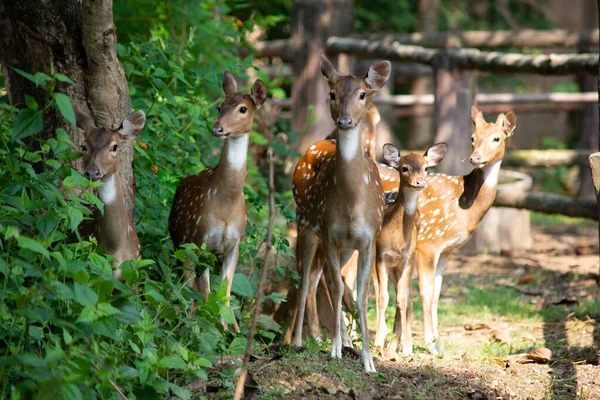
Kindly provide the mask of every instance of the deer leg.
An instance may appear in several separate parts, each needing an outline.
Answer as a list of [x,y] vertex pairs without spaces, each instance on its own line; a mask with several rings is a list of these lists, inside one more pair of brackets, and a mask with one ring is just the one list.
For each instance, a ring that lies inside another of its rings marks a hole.
[[377,322],[376,329],[375,346],[382,347],[384,346],[384,342],[387,334],[387,326],[385,316],[385,312],[389,301],[388,284],[388,275],[386,261],[388,261],[385,257],[381,257],[381,259],[377,261],[373,281],[378,290],[375,291],[377,311]]
[[356,295],[356,289],[355,285],[356,281],[358,252],[354,251],[349,259],[342,268],[342,276],[344,283],[343,303],[348,311],[345,315],[347,320],[345,322],[346,326],[350,325],[350,327],[346,329],[347,334],[348,346],[352,348],[352,343],[350,339],[357,337],[356,326],[356,321],[352,315],[352,311],[355,307]]
[[313,261],[309,277],[309,288],[306,306],[306,316],[309,335],[318,342],[321,342],[321,335],[316,297],[318,288],[323,270],[319,262],[320,257],[316,256]]
[[303,230],[299,232],[297,243],[297,257],[298,267],[302,270],[301,283],[301,288],[298,299],[298,304],[296,316],[295,329],[292,344],[295,346],[302,346],[302,332],[307,298],[309,290],[309,276],[315,253],[318,240],[317,236],[311,231]]
[[427,349],[433,354],[439,354],[435,345],[433,331],[433,303],[435,295],[435,270],[438,256],[432,252],[426,251],[418,252],[418,263],[419,285],[423,306],[424,330],[424,338]]
[[434,295],[432,305],[432,317],[433,337],[435,341],[436,349],[440,355],[442,351],[441,345],[439,340],[438,323],[438,305],[439,297],[441,292],[442,280],[442,276],[445,265],[450,254],[442,254],[439,259],[437,265],[435,272],[434,285]]
[[342,324],[341,326],[342,346],[352,348],[353,346],[349,332],[352,328],[354,321],[351,314],[352,307],[352,285],[353,286],[355,277],[350,279],[351,288],[349,288],[344,277],[344,271],[347,271],[352,268],[351,265],[356,264],[355,255],[354,257],[355,252],[345,250],[341,252],[341,265],[344,265],[341,269],[342,285],[342,303],[348,311],[347,313],[341,313],[341,320]]
[[403,266],[401,270],[397,270],[395,274],[394,279],[396,286],[396,314],[394,328],[394,346],[392,350],[396,351],[398,342],[400,340],[404,356],[410,356],[412,353],[412,349],[411,312],[411,281],[412,275],[411,258],[403,261]]
[[331,284],[332,296],[334,319],[332,337],[332,345],[331,358],[342,358],[342,321],[341,314],[343,290],[343,281],[341,276],[340,263],[340,253],[336,246],[330,241],[323,244],[327,265],[330,269],[331,277]]
[[367,321],[367,297],[369,278],[373,268],[375,259],[375,241],[371,240],[363,249],[359,250],[358,270],[357,279],[357,305],[359,316],[359,323],[361,328],[362,348],[362,354],[364,369],[366,373],[374,373],[376,372],[372,356],[369,349],[369,343]]
[[[230,251],[226,252],[223,258],[221,276],[221,280],[227,279],[227,288],[226,293],[227,299],[225,305],[229,306],[230,301],[229,299],[231,291],[232,282],[235,272],[239,255],[239,240],[233,247]],[[233,310],[231,310],[234,328],[235,332],[239,333],[240,332],[238,324],[234,314]],[[224,321],[224,326],[227,330],[227,325]]]

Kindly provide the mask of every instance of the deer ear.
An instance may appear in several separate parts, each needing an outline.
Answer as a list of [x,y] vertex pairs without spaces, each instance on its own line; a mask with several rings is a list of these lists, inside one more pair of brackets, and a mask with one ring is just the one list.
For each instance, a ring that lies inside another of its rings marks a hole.
[[319,58],[321,69],[321,71],[324,77],[326,77],[329,83],[333,82],[340,75],[335,68],[329,61],[325,56],[323,53],[319,53]]
[[80,109],[78,105],[73,106],[76,119],[76,126],[80,129],[84,130],[86,132],[96,128],[95,124],[91,117]]
[[397,167],[399,165],[400,157],[399,150],[393,145],[388,143],[383,146],[383,156],[385,160],[389,165],[393,167]]
[[507,137],[507,138],[512,136],[516,127],[516,115],[511,111],[505,115],[502,122],[502,126],[503,130]]
[[375,64],[370,67],[365,77],[365,81],[369,88],[376,91],[382,88],[388,80],[390,76],[391,72],[391,63],[388,61],[383,61]]
[[424,158],[426,159],[427,163],[427,167],[432,167],[437,165],[444,157],[447,150],[447,146],[444,142],[435,144],[428,149],[424,154]]
[[482,113],[476,106],[472,106],[471,111],[471,116],[472,120],[476,127],[481,125],[481,124],[485,123],[485,120]]
[[265,86],[263,82],[259,79],[254,82],[254,83],[251,89],[251,97],[257,109],[261,107],[265,101],[267,96],[267,91]]
[[225,96],[229,96],[237,92],[237,84],[235,79],[232,73],[226,70],[223,76],[223,80],[222,85]]
[[132,140],[138,136],[143,128],[145,123],[146,116],[144,110],[138,110],[125,118],[121,124],[119,131],[123,139]]

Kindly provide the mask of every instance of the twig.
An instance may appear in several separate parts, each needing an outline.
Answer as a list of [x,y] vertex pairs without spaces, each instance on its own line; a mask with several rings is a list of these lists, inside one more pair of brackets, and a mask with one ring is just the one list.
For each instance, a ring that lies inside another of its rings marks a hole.
[[269,166],[269,179],[268,183],[269,195],[269,216],[267,234],[266,247],[258,290],[254,315],[251,323],[246,350],[240,375],[237,382],[234,396],[234,400],[241,400],[243,393],[252,349],[252,345],[257,325],[257,321],[261,311],[264,286],[266,281],[269,257],[272,250],[272,233],[274,222],[275,201],[274,196],[274,160],[273,149],[269,148],[267,155]]
[[[109,378],[109,382],[111,385],[123,400],[128,400],[127,396],[125,395],[119,387],[119,386],[114,383],[115,382],[110,379]],[[92,366],[97,370],[100,371],[100,370],[99,366],[95,363],[92,362]]]

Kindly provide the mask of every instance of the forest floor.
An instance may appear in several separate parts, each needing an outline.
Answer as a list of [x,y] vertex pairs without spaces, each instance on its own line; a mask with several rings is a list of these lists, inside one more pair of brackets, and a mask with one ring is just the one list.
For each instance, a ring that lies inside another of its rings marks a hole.
[[[600,297],[598,269],[598,233],[596,224],[588,221],[533,216],[533,249],[508,254],[468,256],[457,254],[451,257],[445,271],[439,311],[441,343],[445,353],[440,357],[430,355],[424,350],[422,314],[419,296],[415,296],[413,323],[415,350],[412,357],[385,361],[380,357],[376,359],[377,374],[363,374],[361,361],[347,355],[340,361],[332,361],[329,356],[330,344],[309,342],[302,350],[275,346],[258,350],[249,370],[255,390],[248,389],[248,397],[297,399],[304,398],[383,399],[600,399],[600,368],[598,364],[600,341]],[[518,354],[543,346],[553,352],[548,363],[522,363]],[[388,321],[393,321],[393,306],[388,308]],[[370,306],[370,326],[374,326],[374,312]],[[219,398],[226,393],[212,393]],[[226,365],[215,367],[222,371]]]

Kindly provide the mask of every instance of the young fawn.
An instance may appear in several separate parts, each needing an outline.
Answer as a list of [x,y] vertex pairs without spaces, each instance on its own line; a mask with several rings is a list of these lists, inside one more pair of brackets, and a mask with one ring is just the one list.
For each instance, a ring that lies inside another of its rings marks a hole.
[[[424,324],[424,337],[428,350],[435,354],[440,354],[442,350],[439,342],[438,319],[438,304],[442,282],[442,276],[445,265],[451,253],[466,243],[494,202],[500,167],[504,155],[506,140],[513,135],[516,125],[515,113],[499,114],[495,123],[487,123],[482,114],[476,107],[472,107],[471,114],[475,129],[471,137],[473,150],[470,160],[475,169],[469,174],[464,176],[428,175],[427,180],[428,186],[418,198],[418,211],[420,215],[420,227],[417,238],[416,257],[412,261],[418,264],[419,286],[423,304]],[[389,169],[380,169],[381,178],[384,183],[397,178]]]
[[431,175],[428,180],[429,184],[419,199],[418,208],[420,215],[420,229],[418,234],[416,251],[418,264],[419,285],[423,304],[424,324],[424,338],[429,350],[435,354],[441,353],[438,328],[438,303],[442,282],[442,274],[450,253],[465,244],[468,240],[494,202],[498,181],[499,172],[505,149],[506,140],[513,135],[516,124],[515,113],[499,114],[495,123],[487,123],[482,114],[476,107],[472,107],[471,115],[476,128],[471,137],[473,151],[469,159],[474,168],[472,172],[464,176]]
[[[243,189],[245,178],[249,137],[255,113],[263,104],[267,95],[265,86],[261,80],[256,80],[249,94],[237,92],[237,84],[232,74],[226,70],[223,79],[223,89],[226,97],[219,107],[219,116],[212,129],[212,135],[225,141],[218,165],[214,168],[208,168],[195,175],[184,178],[177,188],[169,218],[169,232],[176,248],[185,243],[194,243],[199,247],[204,243],[209,251],[214,251],[222,257],[221,279],[227,279],[227,298],[230,294],[231,286],[238,259],[240,242],[245,232],[247,220],[247,211]],[[210,290],[210,276],[207,268],[199,278],[194,271],[194,266],[186,259],[184,277],[189,286],[200,291],[206,298]],[[238,329],[236,322],[233,326]]]
[[343,288],[341,268],[356,249],[359,253],[357,294],[362,338],[362,356],[365,372],[376,372],[369,347],[366,325],[366,290],[375,255],[375,239],[381,227],[385,202],[377,168],[372,159],[364,153],[360,127],[367,111],[368,101],[388,80],[392,65],[386,61],[372,65],[365,77],[347,76],[340,75],[324,56],[320,55],[321,69],[330,86],[329,103],[332,117],[337,125],[338,137],[336,144],[326,139],[311,146],[298,162],[293,177],[293,191],[298,213],[297,261],[302,268],[303,274],[293,341],[293,345],[301,345],[304,314],[309,285],[309,275],[317,245],[320,240],[328,267],[331,271],[332,294],[334,313],[334,328],[331,354],[333,358],[341,358],[342,352],[341,330],[342,326],[341,311]]
[[126,141],[131,141],[139,135],[145,124],[145,113],[141,110],[131,114],[124,119],[117,130],[96,127],[92,119],[75,108],[77,126],[84,131],[85,139],[79,150],[83,153],[84,172],[86,177],[93,181],[102,181],[103,185],[97,188],[98,197],[104,204],[104,213],[96,210],[94,214],[95,226],[95,235],[104,252],[116,259],[114,275],[116,279],[121,279],[121,270],[119,266],[126,260],[139,258],[140,252],[140,245],[135,226],[130,216],[124,199],[119,172],[119,147]]
[[412,292],[411,281],[413,269],[411,260],[417,244],[417,221],[419,217],[417,211],[417,201],[419,195],[427,185],[426,180],[427,168],[435,166],[442,160],[448,148],[444,142],[432,146],[423,155],[409,154],[401,157],[397,148],[390,144],[384,145],[383,150],[384,159],[399,172],[400,182],[397,200],[387,208],[382,229],[377,239],[376,252],[376,266],[374,275],[374,285],[377,303],[377,323],[375,345],[379,347],[383,346],[387,330],[385,311],[389,301],[388,288],[388,276],[394,284],[396,291],[396,301],[397,307],[394,328],[394,337],[390,346],[391,351],[396,351],[399,339],[402,344],[404,354],[410,354],[412,350],[412,337],[410,329],[411,305],[411,298]]

